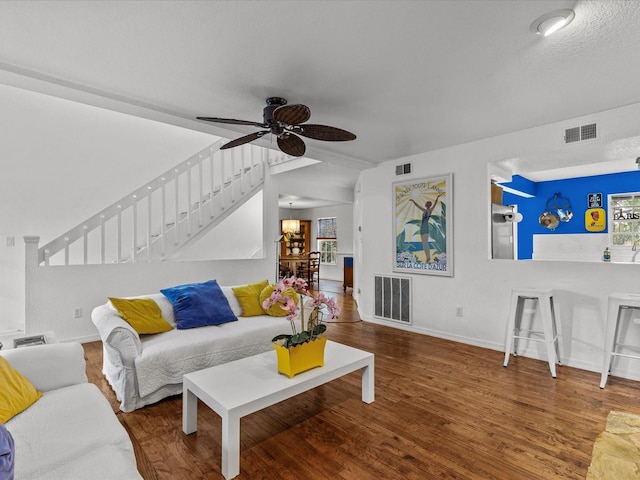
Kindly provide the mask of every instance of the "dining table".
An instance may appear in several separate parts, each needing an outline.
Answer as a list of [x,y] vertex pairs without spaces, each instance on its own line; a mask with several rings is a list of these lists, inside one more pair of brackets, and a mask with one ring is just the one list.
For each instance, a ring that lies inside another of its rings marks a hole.
[[290,255],[288,256],[280,256],[279,260],[281,265],[288,265],[294,276],[298,277],[298,272],[302,270],[301,267],[305,264],[309,264],[310,260],[309,256],[305,255]]

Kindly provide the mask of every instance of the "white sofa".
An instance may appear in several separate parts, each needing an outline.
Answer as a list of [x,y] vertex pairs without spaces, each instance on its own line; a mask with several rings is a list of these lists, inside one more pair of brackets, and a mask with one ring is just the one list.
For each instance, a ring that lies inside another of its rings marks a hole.
[[15,441],[15,480],[73,480],[77,479],[108,480],[118,479],[127,480],[142,479],[137,469],[132,443],[126,431],[114,413],[112,407],[97,387],[87,381],[83,347],[78,343],[60,343],[0,351],[12,367],[24,375],[43,396],[25,410],[7,421],[5,425]]
[[[220,325],[186,329],[174,329],[167,332],[150,335],[140,335],[126,322],[109,302],[95,308],[92,312],[92,320],[97,328],[103,343],[103,373],[115,392],[122,411],[129,412],[162,399],[182,392],[182,379],[184,374],[216,365],[265,352],[273,348],[271,341],[275,335],[292,332],[287,317],[274,317],[267,315],[242,317],[242,308],[230,286],[220,286],[238,320]],[[151,298],[158,304],[165,319],[175,327],[175,318],[172,303],[161,292],[128,298]]]

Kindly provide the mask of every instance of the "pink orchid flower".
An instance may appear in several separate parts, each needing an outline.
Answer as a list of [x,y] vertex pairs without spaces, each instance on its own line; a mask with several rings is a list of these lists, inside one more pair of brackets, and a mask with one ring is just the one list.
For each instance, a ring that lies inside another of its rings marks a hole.
[[[310,297],[313,299],[307,305],[311,306],[314,310],[320,310],[324,304],[326,305],[329,317],[334,320],[340,314],[340,309],[334,298],[326,296],[323,292],[319,292],[314,299],[309,291],[307,282],[301,278],[289,277],[281,280],[274,286],[274,290],[269,298],[264,301],[262,305],[265,310],[277,304],[285,311],[288,312],[287,319],[290,321],[293,333],[296,334],[295,321],[301,317],[300,310],[304,311],[303,298],[300,298],[298,306],[295,301],[287,295],[283,293],[289,289],[293,290],[297,295]],[[304,329],[304,319],[302,326]]]

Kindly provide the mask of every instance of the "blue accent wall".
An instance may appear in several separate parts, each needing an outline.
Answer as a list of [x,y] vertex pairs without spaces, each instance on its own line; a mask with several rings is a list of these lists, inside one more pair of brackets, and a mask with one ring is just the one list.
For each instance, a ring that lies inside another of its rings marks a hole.
[[[587,198],[589,193],[602,193],[603,201],[602,207],[608,215],[607,195],[612,194],[640,191],[640,171],[636,171],[541,182],[536,182],[535,197],[527,198],[505,192],[503,194],[503,205],[517,205],[517,211],[523,215],[523,219],[518,225],[518,259],[531,259],[533,252],[533,235],[542,234],[546,235],[561,234],[608,233],[608,226],[601,232],[587,232],[584,220],[586,210],[589,208]],[[563,222],[554,230],[546,229],[539,224],[538,219],[541,214],[546,211],[547,200],[552,199],[557,192],[571,202],[573,217],[570,222]],[[517,190],[522,183],[521,179],[514,175],[514,181],[502,185]]]

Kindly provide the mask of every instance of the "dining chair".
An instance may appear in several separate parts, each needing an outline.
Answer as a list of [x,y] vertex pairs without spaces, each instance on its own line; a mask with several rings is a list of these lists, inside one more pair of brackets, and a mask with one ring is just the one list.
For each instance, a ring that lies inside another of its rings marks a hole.
[[305,280],[310,284],[310,270],[309,266],[308,255],[304,255],[304,260],[299,261],[296,265],[296,276]]
[[320,276],[319,277],[320,264],[320,251],[309,252],[309,271],[308,275],[309,279],[309,283],[312,284],[317,280],[319,284]]
[[279,262],[279,277],[280,279],[292,276],[292,272],[288,263]]

